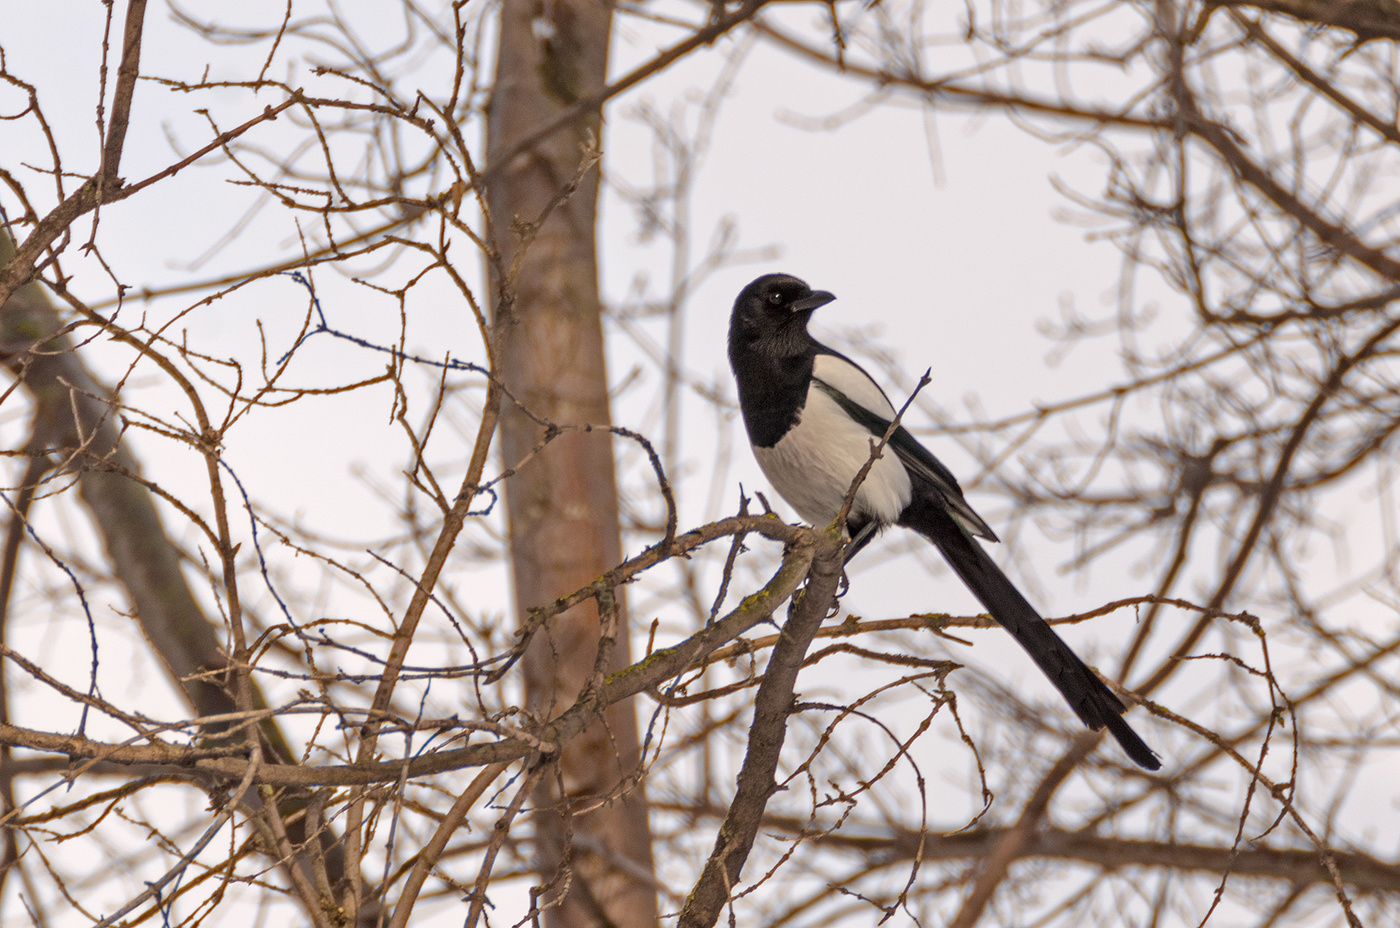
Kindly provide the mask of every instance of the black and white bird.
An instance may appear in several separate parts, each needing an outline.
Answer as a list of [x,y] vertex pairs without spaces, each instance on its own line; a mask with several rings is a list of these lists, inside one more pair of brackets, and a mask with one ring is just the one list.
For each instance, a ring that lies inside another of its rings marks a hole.
[[[775,490],[808,522],[822,528],[834,521],[857,475],[896,416],[896,410],[880,386],[857,363],[815,340],[807,330],[812,313],[836,298],[786,274],[769,274],[752,281],[737,297],[730,320],[729,357],[737,383],[741,410],[756,459]],[[1107,727],[1134,762],[1154,771],[1161,761],[1121,717],[1126,707],[1050,627],[986,553],[976,538],[998,541],[996,534],[965,500],[956,478],[901,425],[856,491],[847,521],[847,561],[888,525],[901,525],[928,539],[997,622],[1013,634],[1086,725],[1095,730]]]

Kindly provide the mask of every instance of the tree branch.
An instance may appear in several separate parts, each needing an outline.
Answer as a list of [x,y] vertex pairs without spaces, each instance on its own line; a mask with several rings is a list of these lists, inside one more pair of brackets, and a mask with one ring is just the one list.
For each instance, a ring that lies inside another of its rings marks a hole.
[[744,763],[738,776],[736,793],[717,835],[713,851],[679,915],[678,928],[711,928],[734,890],[761,823],[768,800],[777,789],[775,774],[786,733],[787,720],[791,711],[796,680],[813,637],[834,601],[841,572],[842,539],[834,533],[813,533],[819,539],[806,585],[792,606],[780,640],[774,648],[755,700]]

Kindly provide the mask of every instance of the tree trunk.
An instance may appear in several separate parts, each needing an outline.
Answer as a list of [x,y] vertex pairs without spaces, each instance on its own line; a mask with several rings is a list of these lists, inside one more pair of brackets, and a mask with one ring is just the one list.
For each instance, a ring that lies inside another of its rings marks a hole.
[[[599,925],[650,928],[658,921],[647,805],[637,775],[639,755],[635,710],[627,703],[609,709],[605,721],[568,745],[536,795],[536,859],[548,887],[539,904],[550,905],[548,923],[569,928]],[[500,165],[500,154],[568,106],[600,89],[605,81],[611,10],[595,0],[523,0],[503,5],[497,74],[490,106],[488,155],[493,175],[488,194],[504,268],[514,261],[521,239],[507,228],[516,220],[531,223],[576,174],[585,144],[600,133],[597,117],[586,118]],[[533,414],[559,425],[610,423],[600,312],[594,232],[598,176],[590,171],[574,194],[550,215],[528,247],[515,282],[514,320],[502,353],[502,376],[511,394]],[[511,477],[506,490],[517,608],[523,621],[528,609],[584,586],[622,559],[611,436],[606,432],[565,431]],[[525,659],[526,697],[532,712],[552,716],[572,702],[593,672],[601,632],[598,610],[591,601],[559,617],[537,636]],[[508,401],[502,416],[502,446],[507,467],[524,459],[541,441],[545,429]],[[618,603],[613,669],[630,664],[625,609]]]
[[[250,682],[251,707],[237,704],[224,634],[209,620],[187,581],[175,546],[171,543],[150,490],[141,482],[142,466],[125,442],[117,419],[115,395],[87,371],[69,337],[60,333],[61,319],[39,282],[29,279],[0,309],[0,360],[31,396],[34,406],[32,435],[26,451],[34,457],[20,496],[26,500],[54,465],[77,473],[78,488],[108,554],[113,576],[130,597],[130,610],[147,641],[198,716],[217,716],[266,705],[257,685]],[[269,763],[295,763],[297,756],[273,717],[260,723]],[[344,872],[344,847],[329,828],[316,841],[330,880],[338,883]],[[9,515],[7,546],[17,550],[24,536],[25,504]],[[284,816],[304,809],[309,797],[302,791],[286,790],[278,802]],[[8,229],[0,229],[0,267],[8,265],[17,252]],[[298,847],[307,841],[304,818],[296,817],[286,827],[289,840]],[[199,737],[209,741],[227,737],[228,721],[202,726]],[[255,816],[264,810],[262,795],[252,790],[243,799],[244,812]],[[315,846],[282,863],[308,870]],[[8,601],[0,601],[0,622],[8,619]],[[9,722],[8,706],[2,708],[0,721]]]

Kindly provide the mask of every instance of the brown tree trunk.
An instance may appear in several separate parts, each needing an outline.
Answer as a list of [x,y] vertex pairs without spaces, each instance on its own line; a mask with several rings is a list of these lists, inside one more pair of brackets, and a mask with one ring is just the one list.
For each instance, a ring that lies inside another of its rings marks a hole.
[[[256,684],[250,684],[251,706],[239,706],[223,632],[209,620],[187,581],[175,546],[171,543],[150,490],[142,482],[142,466],[123,439],[112,391],[89,373],[73,346],[49,297],[37,281],[28,280],[0,308],[0,361],[30,394],[34,405],[32,436],[27,451],[36,457],[26,476],[38,483],[50,470],[39,457],[78,474],[78,489],[108,554],[113,576],[130,597],[130,609],[143,635],[199,717],[223,715],[265,704]],[[294,763],[297,757],[273,717],[260,723],[269,763]],[[339,881],[344,872],[344,848],[330,829],[323,830],[318,844],[331,882]],[[27,504],[9,514],[7,546],[17,549],[24,536]],[[279,801],[284,816],[305,808],[307,795],[288,790]],[[0,229],[0,267],[8,266],[17,252],[8,229]],[[306,840],[305,819],[298,817],[286,826],[290,842],[299,846]],[[254,815],[265,809],[261,794],[254,791],[244,794],[244,810]],[[227,721],[202,727],[200,737],[211,741],[227,730]],[[312,851],[297,855],[290,865],[309,871]],[[0,621],[7,619],[8,603],[0,600]],[[26,498],[35,486],[20,488]],[[0,721],[10,721],[6,706]]]
[[[600,925],[649,928],[658,922],[647,804],[638,782],[639,752],[635,710],[628,704],[612,707],[602,723],[569,744],[542,783],[534,822],[538,863],[548,888],[540,904],[551,904],[549,924],[569,928]],[[585,144],[599,133],[598,118],[585,118],[502,165],[496,161],[512,144],[605,83],[611,9],[596,0],[514,0],[503,5],[498,69],[489,111],[488,159],[494,176],[487,192],[505,268],[515,260],[520,238],[507,230],[514,220],[532,222],[577,173]],[[598,177],[590,171],[574,194],[543,223],[519,266],[511,328],[502,354],[502,376],[511,394],[533,414],[559,425],[610,423],[600,312],[594,232]],[[516,601],[522,620],[528,609],[584,586],[622,559],[611,435],[605,432],[565,431],[509,480],[507,494]],[[598,611],[592,601],[563,615],[537,636],[525,660],[526,697],[531,710],[547,717],[572,703],[593,670],[601,634]],[[525,458],[545,435],[538,423],[507,401],[501,424],[503,454],[509,467]],[[619,603],[613,669],[630,664],[625,611]]]

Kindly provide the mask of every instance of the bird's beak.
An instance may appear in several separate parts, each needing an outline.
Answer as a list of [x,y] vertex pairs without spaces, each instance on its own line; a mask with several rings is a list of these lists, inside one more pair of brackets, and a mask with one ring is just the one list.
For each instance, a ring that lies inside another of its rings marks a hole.
[[814,310],[835,300],[836,296],[826,291],[815,291],[791,304],[791,312],[804,312]]

